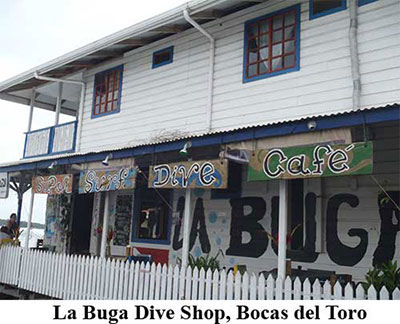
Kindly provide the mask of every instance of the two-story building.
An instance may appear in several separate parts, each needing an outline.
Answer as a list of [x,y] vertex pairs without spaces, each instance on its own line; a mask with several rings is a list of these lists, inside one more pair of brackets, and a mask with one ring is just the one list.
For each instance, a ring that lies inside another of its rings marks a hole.
[[[129,244],[133,252],[151,255],[156,262],[174,263],[189,251],[195,257],[222,252],[219,257],[222,266],[246,265],[247,269],[257,273],[283,267],[288,257],[294,270],[316,269],[351,275],[354,280],[361,280],[372,265],[400,259],[400,216],[399,157],[400,47],[400,0],[193,0],[187,4],[111,35],[1,83],[0,98],[30,106],[30,120],[22,160],[1,165],[0,170],[23,189],[31,182],[35,193],[48,193],[45,245],[59,252],[105,254],[108,234],[112,235],[111,254],[123,254]],[[56,123],[45,129],[31,130],[32,113],[38,108],[56,112]],[[58,125],[59,114],[75,115],[76,121]]]

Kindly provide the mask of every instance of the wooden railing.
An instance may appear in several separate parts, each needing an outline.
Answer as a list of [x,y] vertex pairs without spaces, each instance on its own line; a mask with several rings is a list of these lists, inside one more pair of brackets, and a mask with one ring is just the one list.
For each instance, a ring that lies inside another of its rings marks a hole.
[[75,151],[77,121],[67,123],[32,131],[26,133],[25,144],[23,158],[29,158],[50,155],[66,153]]
[[241,276],[238,272],[235,277],[232,272],[226,273],[225,270],[213,272],[188,268],[184,271],[177,267],[120,261],[94,257],[73,256],[37,251],[27,251],[17,247],[6,246],[0,249],[0,283],[11,285],[21,289],[59,299],[90,300],[99,300],[103,299],[116,300],[176,300],[180,299],[191,300],[275,300],[348,300],[357,299],[361,300],[392,299],[400,300],[400,289],[396,289],[391,296],[385,287],[378,292],[371,286],[366,293],[360,284],[356,288],[350,283],[343,287],[337,282],[333,288],[327,280],[323,285],[317,280],[312,284],[307,278],[302,284],[298,278],[293,281],[288,277],[285,281],[275,280],[270,276],[267,280],[262,276],[245,273]]

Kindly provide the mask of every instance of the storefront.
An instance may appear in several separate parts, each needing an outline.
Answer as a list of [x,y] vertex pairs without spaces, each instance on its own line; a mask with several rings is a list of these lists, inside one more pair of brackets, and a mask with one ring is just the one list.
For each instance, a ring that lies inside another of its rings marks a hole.
[[[45,245],[59,252],[99,255],[126,256],[128,246],[130,255],[151,255],[151,259],[158,263],[174,264],[184,256],[219,255],[220,266],[229,269],[236,265],[245,266],[250,272],[269,273],[281,268],[289,258],[291,271],[322,271],[351,276],[352,280],[362,280],[366,272],[375,264],[400,259],[399,238],[396,233],[400,230],[399,129],[398,108],[389,108],[384,111],[369,111],[255,128],[180,140],[174,142],[59,159],[57,167],[51,171],[61,185],[66,175],[73,176],[72,188],[57,194],[49,190]],[[183,157],[179,152],[185,145],[188,155]],[[36,174],[44,171],[36,165]]]

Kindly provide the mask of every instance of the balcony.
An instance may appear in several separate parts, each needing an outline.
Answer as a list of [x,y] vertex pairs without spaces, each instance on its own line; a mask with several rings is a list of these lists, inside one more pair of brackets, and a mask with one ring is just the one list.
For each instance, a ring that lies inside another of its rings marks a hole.
[[26,133],[25,144],[23,156],[23,159],[60,154],[74,152],[75,150],[76,139],[77,121],[66,123],[29,132]]

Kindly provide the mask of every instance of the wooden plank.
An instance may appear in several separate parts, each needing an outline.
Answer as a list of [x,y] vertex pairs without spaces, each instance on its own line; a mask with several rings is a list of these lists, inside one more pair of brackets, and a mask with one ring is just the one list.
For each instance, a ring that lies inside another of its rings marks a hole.
[[211,269],[208,269],[206,273],[205,284],[205,300],[211,300],[212,286],[212,273]]
[[212,300],[218,300],[220,299],[218,295],[219,289],[219,272],[216,268],[213,273],[212,286]]
[[155,295],[155,291],[156,271],[156,264],[153,262],[150,269],[150,279],[149,290],[148,299],[150,300],[154,300]]
[[206,274],[203,267],[202,269],[201,267],[200,271],[199,282],[199,287],[198,300],[204,300],[205,298],[205,278]]
[[156,268],[155,281],[155,287],[154,300],[160,300],[160,295],[161,283],[161,279],[162,267],[160,263],[158,263]]
[[185,300],[189,300],[193,299],[191,297],[192,290],[191,292],[192,284],[192,271],[191,267],[187,267],[186,271],[184,285],[185,283],[184,294],[184,298]]
[[165,300],[167,296],[167,291],[166,293],[167,288],[167,284],[168,268],[166,264],[165,263],[162,267],[161,279],[160,296],[160,300]]

